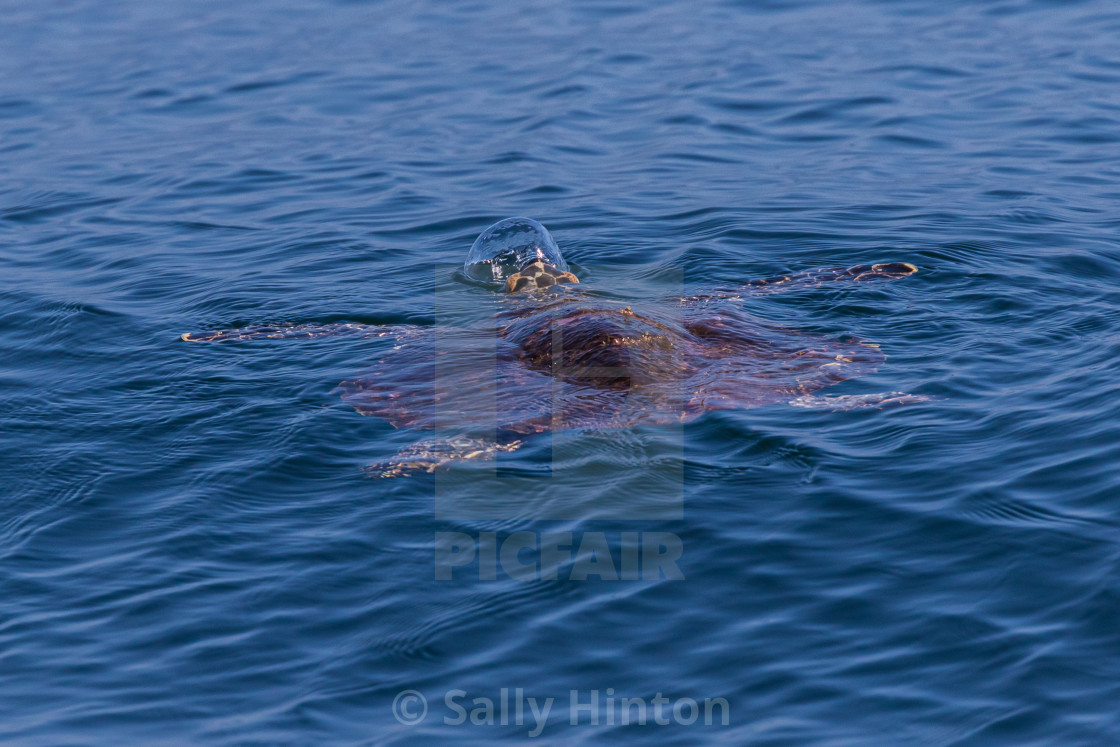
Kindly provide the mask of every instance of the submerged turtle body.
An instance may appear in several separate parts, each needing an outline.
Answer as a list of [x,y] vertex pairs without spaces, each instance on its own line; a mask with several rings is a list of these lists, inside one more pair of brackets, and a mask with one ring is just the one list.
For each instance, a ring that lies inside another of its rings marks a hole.
[[[691,421],[706,411],[756,407],[803,397],[829,385],[874,371],[884,357],[877,347],[852,340],[834,340],[773,327],[732,308],[675,319],[657,312],[598,300],[565,297],[514,308],[499,315],[496,329],[460,332],[461,342],[442,345],[438,328],[407,336],[366,375],[341,384],[343,398],[363,414],[383,417],[397,427],[440,428],[453,424],[524,434],[568,428],[609,428]],[[470,339],[497,334],[497,348],[471,355]]]
[[[748,315],[735,303],[745,294],[811,287],[827,282],[893,279],[913,274],[918,268],[901,262],[804,272],[745,283],[740,287],[677,300],[671,304],[636,306],[586,296],[546,229],[531,219],[511,218],[493,225],[474,242],[464,267],[465,277],[508,295],[508,302],[474,327],[458,328],[346,324],[261,327],[183,335],[185,341],[208,341],[318,337],[331,334],[395,338],[396,344],[363,376],[342,382],[338,391],[359,413],[383,418],[396,427],[455,431],[458,437],[417,443],[374,471],[387,477],[440,468],[456,460],[480,459],[517,447],[516,435],[563,429],[597,429],[686,422],[712,410],[752,408],[782,402],[803,406],[842,409],[919,401],[924,397],[896,393],[825,398],[811,396],[821,388],[873,372],[885,358],[878,346],[852,339],[832,339],[777,327]],[[500,446],[492,441],[494,432],[513,434]]]

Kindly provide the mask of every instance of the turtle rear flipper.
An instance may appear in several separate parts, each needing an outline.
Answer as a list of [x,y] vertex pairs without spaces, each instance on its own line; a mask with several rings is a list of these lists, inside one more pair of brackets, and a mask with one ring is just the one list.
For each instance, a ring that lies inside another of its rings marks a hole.
[[420,473],[432,473],[448,469],[457,462],[491,460],[499,453],[512,452],[521,446],[521,440],[500,443],[489,439],[458,436],[460,437],[426,439],[407,446],[387,461],[364,467],[363,471],[371,477],[391,478]]

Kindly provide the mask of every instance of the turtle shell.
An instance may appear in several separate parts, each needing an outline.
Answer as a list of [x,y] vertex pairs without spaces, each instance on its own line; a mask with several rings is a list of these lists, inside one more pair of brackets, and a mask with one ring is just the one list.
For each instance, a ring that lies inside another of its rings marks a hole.
[[851,339],[838,340],[771,326],[737,309],[687,309],[675,318],[653,309],[635,310],[628,306],[593,299],[566,297],[544,303],[516,307],[500,313],[497,322],[472,328],[433,327],[412,329],[366,375],[341,383],[342,397],[363,414],[384,418],[397,427],[480,429],[527,433],[564,429],[595,429],[686,422],[712,410],[754,408],[802,397],[827,386],[873,372],[884,357],[877,347]]

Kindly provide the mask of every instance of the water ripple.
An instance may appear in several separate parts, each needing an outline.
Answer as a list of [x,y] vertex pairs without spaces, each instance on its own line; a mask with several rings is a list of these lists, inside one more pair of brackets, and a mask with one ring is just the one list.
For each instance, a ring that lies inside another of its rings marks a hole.
[[[658,729],[660,741],[825,744],[1113,744],[1120,738],[1116,709],[1117,549],[1117,229],[1118,13],[1103,0],[962,3],[790,0],[712,3],[570,3],[296,2],[76,3],[11,7],[0,31],[0,144],[6,175],[0,190],[0,485],[0,699],[7,705],[0,738],[15,743],[380,743],[525,739],[524,726],[449,727],[436,718],[441,694],[455,686],[494,699],[503,686],[543,697],[611,688],[620,696],[727,697],[733,709],[729,727]],[[348,408],[334,388],[373,369],[387,341],[325,338],[204,346],[180,342],[182,332],[257,324],[457,325],[495,300],[456,273],[477,233],[506,215],[533,215],[551,228],[589,299],[675,308],[679,298],[787,273],[876,262],[913,262],[919,273],[891,284],[836,283],[738,299],[738,308],[783,329],[873,342],[885,358],[874,372],[833,387],[846,401],[900,390],[929,398],[900,408],[838,411],[771,406],[709,413],[691,423],[541,435],[499,458],[407,480],[372,480],[362,473],[420,437]],[[581,539],[601,533],[616,556],[653,532],[680,538],[682,582],[482,578],[477,561],[435,580],[436,532],[503,538],[520,532],[572,534],[571,571]],[[646,739],[650,728],[570,726],[566,713],[549,722],[546,740]],[[429,695],[433,717],[410,732],[391,717],[394,694],[410,687]]]

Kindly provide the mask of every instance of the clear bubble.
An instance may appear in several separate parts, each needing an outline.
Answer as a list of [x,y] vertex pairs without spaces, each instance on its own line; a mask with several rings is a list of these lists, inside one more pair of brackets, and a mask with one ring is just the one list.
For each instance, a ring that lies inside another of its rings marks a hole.
[[561,271],[568,271],[568,267],[556,243],[546,228],[537,221],[522,217],[515,217],[502,220],[486,229],[474,242],[464,265],[464,272],[474,280],[499,284],[534,260],[539,259]]

